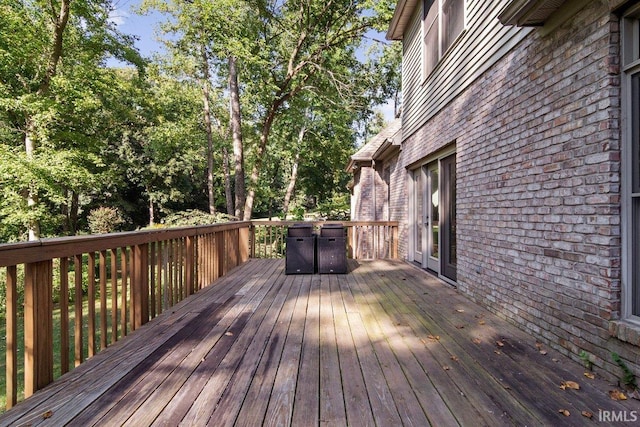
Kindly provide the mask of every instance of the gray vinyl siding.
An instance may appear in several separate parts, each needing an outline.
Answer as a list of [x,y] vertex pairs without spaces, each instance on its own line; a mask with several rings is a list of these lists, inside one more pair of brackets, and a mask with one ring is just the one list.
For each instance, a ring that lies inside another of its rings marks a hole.
[[413,133],[445,106],[526,36],[532,30],[520,28],[503,26],[496,17],[507,1],[467,0],[466,25],[465,29],[428,78],[423,81],[422,52],[422,6],[417,7],[412,17],[410,24],[404,34],[403,49],[403,139],[410,137]]

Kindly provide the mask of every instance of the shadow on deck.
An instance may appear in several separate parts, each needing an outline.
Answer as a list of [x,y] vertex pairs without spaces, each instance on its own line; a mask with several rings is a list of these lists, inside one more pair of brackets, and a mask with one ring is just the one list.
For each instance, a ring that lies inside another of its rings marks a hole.
[[[615,387],[600,379],[587,379],[580,365],[549,349],[544,349],[523,332],[476,305],[433,277],[401,261],[350,261],[348,275],[284,275],[284,260],[250,260],[210,287],[185,300],[1,416],[0,425],[218,425],[380,425],[452,426],[457,425],[584,425],[599,420],[603,413],[640,411],[640,401],[612,401],[607,393]],[[580,383],[580,390],[560,389],[565,380]],[[592,420],[582,414],[593,413]]]

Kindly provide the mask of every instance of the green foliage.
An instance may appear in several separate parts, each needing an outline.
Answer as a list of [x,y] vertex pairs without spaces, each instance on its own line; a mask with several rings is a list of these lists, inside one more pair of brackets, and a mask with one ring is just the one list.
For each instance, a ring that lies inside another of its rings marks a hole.
[[[202,114],[202,80],[206,64],[211,70],[210,102],[215,131],[213,137],[215,201],[220,210],[224,205],[223,153],[232,151],[228,128],[227,57],[232,54],[239,62],[246,170],[258,169],[258,181],[250,183],[256,194],[255,209],[260,216],[281,213],[294,166],[299,168],[290,207],[301,209],[325,208],[337,194],[347,197],[346,185],[351,177],[343,169],[368,123],[374,123],[373,107],[398,90],[398,48],[372,47],[364,64],[355,56],[364,35],[371,28],[383,29],[391,16],[393,2],[313,2],[301,10],[299,1],[271,2],[229,0],[211,1],[147,0],[142,8],[159,10],[169,17],[162,27],[170,55],[144,62],[135,50],[132,38],[118,32],[108,18],[114,5],[108,0],[72,0],[69,23],[64,32],[62,56],[46,90],[41,90],[53,41],[52,14],[59,13],[42,0],[8,1],[0,4],[0,139],[0,242],[24,240],[31,225],[39,222],[42,237],[90,232],[96,217],[91,212],[101,207],[115,209],[127,222],[123,230],[147,225],[152,212],[156,223],[173,212],[207,210],[207,143]],[[105,67],[106,58],[117,57],[135,67],[114,69]],[[25,152],[25,134],[33,137],[35,149],[32,157]],[[26,196],[33,195],[35,203],[29,204]],[[202,62],[203,51],[210,61]]]
[[612,358],[617,365],[622,369],[623,373],[621,380],[623,384],[629,388],[634,390],[638,388],[636,376],[629,368],[626,364],[620,357],[617,353],[613,352],[611,354]]
[[208,225],[218,223],[222,223],[237,220],[237,218],[226,214],[218,213],[213,215],[203,211],[197,210],[185,210],[187,211],[175,212],[168,215],[164,218],[163,223],[166,226],[189,226]]
[[104,207],[104,206],[92,210],[87,217],[89,229],[92,234],[104,234],[114,232],[119,230],[119,227],[123,225],[124,220],[118,210],[112,207]]
[[350,201],[347,194],[336,194],[335,196],[325,202],[319,204],[317,211],[327,220],[338,220],[345,221],[350,219]]

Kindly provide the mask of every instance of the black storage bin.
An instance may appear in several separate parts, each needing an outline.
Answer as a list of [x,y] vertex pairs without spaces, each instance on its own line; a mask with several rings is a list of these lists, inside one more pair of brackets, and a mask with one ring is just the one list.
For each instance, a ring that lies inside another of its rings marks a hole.
[[285,267],[285,274],[313,274],[315,271],[315,255],[316,237],[312,235],[299,237],[286,237],[286,244]]
[[345,237],[344,225],[338,224],[326,224],[321,227],[320,233],[320,237]]
[[313,229],[311,224],[307,224],[301,223],[303,224],[295,224],[287,228],[287,237],[311,237]]
[[316,242],[317,250],[317,263],[318,273],[323,274],[347,274],[346,239],[343,237],[318,237]]

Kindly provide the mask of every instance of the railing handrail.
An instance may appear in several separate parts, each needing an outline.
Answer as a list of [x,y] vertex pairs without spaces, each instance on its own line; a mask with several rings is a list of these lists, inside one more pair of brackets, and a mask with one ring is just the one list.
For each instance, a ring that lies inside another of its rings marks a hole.
[[343,221],[335,220],[251,220],[252,225],[265,225],[284,226],[298,224],[304,224],[320,225],[327,224],[341,224],[347,226],[386,226],[397,227],[400,223],[397,221],[353,221],[347,220]]
[[218,223],[209,225],[148,229],[125,232],[46,238],[36,241],[0,244],[0,267],[44,261],[61,257],[70,257],[77,254],[92,251],[96,252],[122,246],[137,245],[184,237],[189,237],[216,231],[222,231],[246,227],[251,225],[251,221],[235,221],[226,223]]

